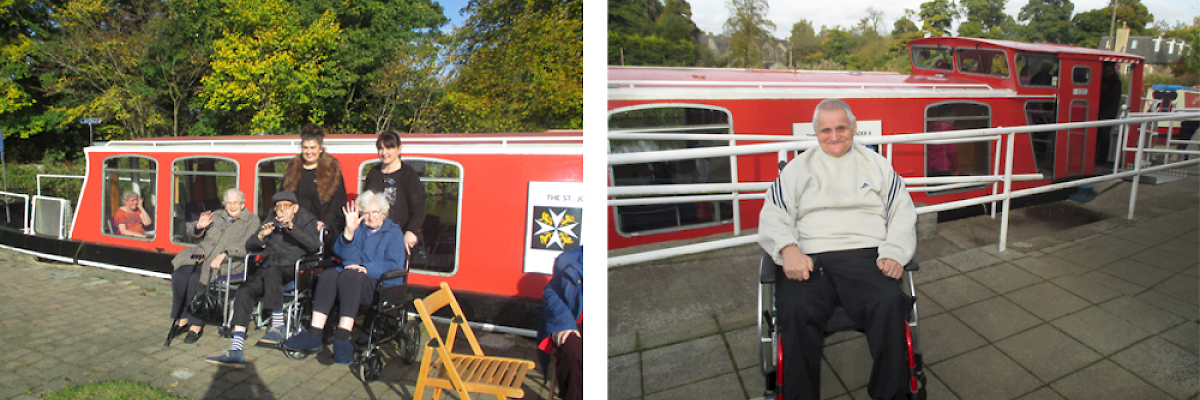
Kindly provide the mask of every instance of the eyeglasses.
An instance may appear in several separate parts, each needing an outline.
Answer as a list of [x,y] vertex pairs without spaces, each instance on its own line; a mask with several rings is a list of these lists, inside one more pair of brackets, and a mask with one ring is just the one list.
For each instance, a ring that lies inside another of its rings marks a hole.
[[367,212],[365,211],[361,213],[367,216],[381,216],[385,214],[381,211],[371,211]]
[[294,204],[291,204],[287,205],[277,205],[273,208],[276,212],[291,211]]
[[240,200],[236,200],[234,201],[225,201],[224,204],[242,204],[245,202]]

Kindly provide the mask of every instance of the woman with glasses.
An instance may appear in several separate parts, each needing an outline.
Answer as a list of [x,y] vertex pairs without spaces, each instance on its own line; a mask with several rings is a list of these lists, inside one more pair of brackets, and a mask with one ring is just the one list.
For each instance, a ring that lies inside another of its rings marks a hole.
[[387,217],[405,231],[404,238],[406,252],[410,252],[418,242],[418,237],[415,232],[421,229],[426,216],[425,197],[425,190],[415,169],[404,164],[400,157],[402,147],[400,138],[396,132],[384,132],[377,138],[376,147],[381,162],[370,169],[365,179],[363,190],[383,195],[390,207]]
[[[284,342],[284,348],[294,351],[315,351],[320,349],[327,319],[336,298],[339,303],[339,319],[333,345],[335,363],[346,365],[352,363],[354,347],[349,339],[358,309],[374,303],[375,286],[382,275],[390,271],[405,268],[406,253],[401,246],[392,245],[401,241],[405,233],[394,222],[388,219],[389,205],[384,195],[365,190],[357,199],[357,204],[350,203],[342,209],[345,216],[345,227],[334,246],[334,253],[344,261],[341,267],[325,270],[318,280],[313,302],[313,313],[309,330],[296,335]],[[394,278],[384,282],[384,287],[392,287],[404,284],[404,278]]]
[[172,289],[173,293],[172,314],[176,323],[169,336],[173,338],[184,331],[189,331],[183,342],[190,344],[196,342],[202,334],[204,321],[187,313],[184,305],[209,284],[221,277],[221,268],[228,259],[232,259],[232,274],[244,274],[244,266],[241,261],[246,253],[245,242],[256,232],[260,221],[254,214],[246,211],[244,193],[233,187],[223,193],[224,209],[203,212],[198,221],[185,230],[189,238],[202,238],[199,244],[182,251],[173,258]]
[[323,147],[324,129],[310,123],[301,129],[301,153],[293,158],[286,167],[280,190],[294,193],[301,208],[317,217],[318,228],[328,225],[329,232],[337,232],[341,229],[342,217],[339,208],[348,201],[340,164],[337,159],[328,154]]

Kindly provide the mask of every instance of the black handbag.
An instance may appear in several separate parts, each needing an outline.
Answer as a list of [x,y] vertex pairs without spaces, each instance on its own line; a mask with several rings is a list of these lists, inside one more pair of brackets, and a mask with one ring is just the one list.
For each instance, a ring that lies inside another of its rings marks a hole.
[[209,287],[205,290],[196,294],[193,299],[186,304],[186,309],[189,314],[204,321],[215,323],[222,323],[223,315],[223,308],[219,293],[215,288]]

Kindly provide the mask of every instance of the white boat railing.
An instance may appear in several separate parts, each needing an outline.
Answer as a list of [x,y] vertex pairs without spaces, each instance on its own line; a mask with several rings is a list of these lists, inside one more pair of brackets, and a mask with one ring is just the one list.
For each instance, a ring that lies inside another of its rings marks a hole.
[[85,180],[85,176],[69,175],[47,174],[36,174],[37,195],[42,196],[42,187],[41,182],[43,177],[50,178],[75,179]]
[[30,234],[32,233],[30,213],[30,195],[4,191],[0,191],[0,196],[4,197],[5,207],[5,215],[6,221],[11,221],[12,217],[8,206],[10,203],[8,200],[9,197],[14,197],[22,199],[23,217],[21,228],[22,233],[26,234]]
[[[991,182],[994,186],[992,195],[915,208],[918,214],[937,212],[989,203],[1002,202],[999,250],[1004,251],[1007,246],[1007,234],[1011,199],[1104,181],[1133,177],[1128,218],[1132,219],[1136,203],[1137,189],[1141,174],[1200,163],[1200,158],[1150,167],[1141,161],[1135,162],[1132,170],[1120,171],[1122,157],[1125,152],[1136,152],[1134,160],[1143,160],[1147,152],[1200,155],[1199,151],[1146,149],[1148,134],[1139,134],[1137,147],[1126,146],[1127,127],[1137,123],[1140,133],[1152,133],[1151,124],[1160,121],[1200,118],[1200,112],[1174,113],[1136,113],[1137,117],[1099,121],[1064,123],[879,136],[855,137],[856,142],[869,145],[885,145],[883,153],[890,159],[893,143],[925,143],[950,139],[992,140],[1001,136],[1006,136],[1003,173],[998,171],[1000,157],[996,158],[993,175],[961,177],[938,177],[904,178],[906,185],[947,184],[919,190],[942,190],[965,187]],[[1015,191],[1010,188],[1013,180],[1041,180],[1041,174],[1012,174],[1014,140],[1017,133],[1042,132],[1096,127],[1119,126],[1119,149],[1112,174],[1057,183]],[[639,185],[608,188],[608,206],[663,204],[699,201],[756,199],[764,197],[762,191],[769,187],[770,181],[716,184]],[[609,154],[608,165],[616,165],[767,153],[778,153],[781,160],[785,159],[785,152],[805,150],[819,145],[814,139],[780,135],[780,143],[774,143],[616,154]],[[740,215],[734,214],[735,237],[608,258],[609,268],[748,244],[757,242],[757,234],[740,236]],[[717,195],[682,196],[619,199],[611,197],[694,194],[715,192],[724,193]],[[622,140],[651,138],[625,131],[613,135]],[[649,134],[660,140],[674,140],[680,137],[666,134]],[[724,140],[744,139],[737,135],[705,135],[709,141],[715,136],[735,136]]]

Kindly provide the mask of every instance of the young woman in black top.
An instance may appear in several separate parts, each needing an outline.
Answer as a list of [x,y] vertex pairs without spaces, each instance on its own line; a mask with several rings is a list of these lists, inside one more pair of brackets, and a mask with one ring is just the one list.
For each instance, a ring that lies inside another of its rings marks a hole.
[[377,137],[376,146],[381,163],[372,167],[367,174],[363,190],[383,194],[391,206],[388,217],[405,231],[405,245],[408,252],[419,242],[416,233],[422,228],[426,214],[425,199],[425,191],[418,174],[411,166],[405,166],[400,158],[401,148],[401,140],[396,132],[386,132]]

